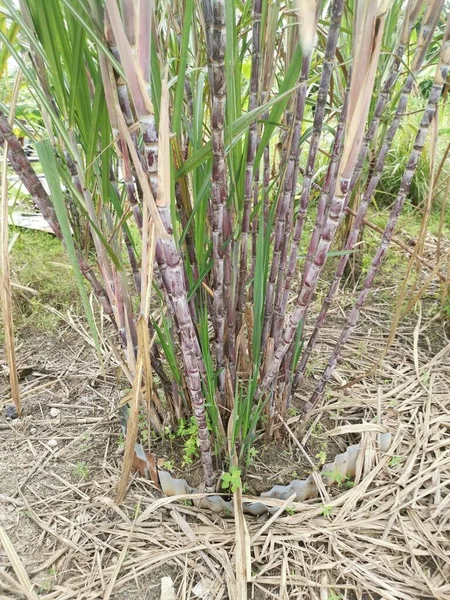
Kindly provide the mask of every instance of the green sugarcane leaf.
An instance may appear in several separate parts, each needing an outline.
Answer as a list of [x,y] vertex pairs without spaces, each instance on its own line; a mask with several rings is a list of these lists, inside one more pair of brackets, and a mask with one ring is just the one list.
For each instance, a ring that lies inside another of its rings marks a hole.
[[[9,56],[8,48],[5,46],[0,49],[0,77],[3,77],[4,72],[6,67]],[[3,32],[10,42],[10,43],[14,43],[16,37],[19,30],[19,27],[17,23],[12,23],[9,29],[4,28]]]
[[[73,0],[60,0],[80,23],[103,52],[111,63],[116,71],[122,76],[124,76],[122,65],[112,55],[101,34],[100,35],[90,17],[87,6],[83,6],[83,3],[79,3],[75,6]],[[84,11],[82,12],[83,7]]]
[[[272,107],[282,102],[284,108],[287,103],[292,93],[297,88],[297,84],[282,93],[279,94],[266,103],[245,114],[240,117],[230,126],[226,127],[225,132],[226,152],[238,142],[246,132],[251,123],[259,116]],[[211,142],[208,142],[187,159],[181,168],[176,172],[176,180],[190,172],[207,160],[211,156],[212,148]],[[269,138],[272,133],[266,137]]]
[[161,329],[156,321],[153,324],[159,340],[163,349],[165,358],[167,359],[172,374],[178,385],[181,385],[181,377],[176,355],[175,346],[174,348],[173,338],[169,329],[167,319],[164,319],[163,324],[163,328]]
[[294,346],[291,367],[291,372],[294,373],[295,371],[302,352],[304,343],[303,341],[303,337],[304,319],[301,320],[297,328],[296,334],[294,340]]
[[62,169],[57,165],[60,177],[64,182],[67,188],[71,190],[73,198],[77,203],[77,205],[83,215],[89,222],[89,224],[92,229],[98,236],[107,254],[118,270],[122,270],[120,258],[119,259],[109,243],[105,235],[101,230],[97,223],[91,219],[87,209],[82,200],[78,191],[75,187],[72,180],[68,176],[67,172]]
[[206,265],[204,269],[200,274],[199,278],[194,285],[189,291],[187,295],[187,299],[189,302],[208,274],[211,270],[213,265],[213,260],[211,259]]
[[280,87],[280,91],[276,98],[281,99],[273,106],[268,119],[269,123],[265,125],[263,134],[255,156],[255,164],[254,168],[256,169],[263,155],[265,147],[268,145],[270,139],[273,134],[275,127],[274,123],[278,123],[281,119],[283,112],[286,107],[292,92],[299,77],[302,62],[301,58],[302,52],[299,44],[296,49],[286,72],[285,77]]
[[78,263],[76,251],[74,244],[67,212],[61,188],[60,179],[58,175],[58,168],[53,151],[52,147],[48,139],[36,143],[36,148],[50,191],[50,198],[53,204],[61,230],[70,263],[72,267],[77,285],[96,348],[100,355],[100,343],[94,317],[87,293],[84,284],[83,276]]
[[79,98],[79,94],[74,92],[80,88],[78,84],[81,77],[81,73],[83,72],[83,56],[84,52],[85,36],[84,32],[78,27],[75,32],[75,37],[73,45],[73,54],[71,78],[71,88],[72,92],[69,98],[69,124],[72,126],[74,119],[76,103]]
[[53,106],[46,97],[41,85],[36,79],[33,72],[29,69],[22,56],[10,42],[0,30],[0,38],[8,49],[24,75],[34,93],[47,112],[61,137],[69,148],[70,142],[67,130],[65,127],[63,122],[55,111]]

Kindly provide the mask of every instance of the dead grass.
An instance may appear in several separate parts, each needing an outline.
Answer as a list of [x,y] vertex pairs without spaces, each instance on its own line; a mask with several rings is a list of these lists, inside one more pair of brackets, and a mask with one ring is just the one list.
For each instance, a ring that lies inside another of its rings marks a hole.
[[[223,519],[172,498],[160,499],[150,482],[134,477],[124,504],[118,508],[113,501],[120,475],[120,459],[117,441],[118,427],[114,407],[119,395],[114,375],[103,376],[93,365],[93,354],[66,332],[53,342],[45,340],[30,354],[19,348],[19,364],[26,376],[21,385],[26,417],[20,422],[0,423],[0,523],[40,598],[51,600],[109,598],[119,600],[160,598],[161,577],[170,576],[177,598],[242,599],[242,570],[235,567],[248,555],[247,598],[314,599],[320,600],[381,598],[392,599],[450,598],[450,415],[450,343],[444,331],[433,332],[441,339],[441,350],[431,355],[423,339],[430,331],[428,323],[404,325],[379,375],[345,390],[333,389],[323,409],[318,406],[315,417],[321,415],[337,426],[378,421],[395,435],[390,455],[376,456],[370,435],[365,433],[366,467],[355,486],[327,490],[326,497],[305,503],[289,503],[289,514],[279,513],[269,525],[247,517],[237,540],[234,519]],[[369,366],[367,357],[379,353],[388,330],[379,327],[362,352],[357,332],[335,377],[342,383]],[[32,597],[19,582],[4,547],[0,549],[0,598]],[[340,436],[334,441],[343,448],[361,437],[353,434]],[[380,319],[374,305],[367,309],[365,323]],[[338,333],[325,329],[322,336],[326,344]],[[304,434],[304,443],[314,432],[315,418]],[[89,474],[85,479],[78,463],[89,466]],[[51,407],[61,410],[56,418],[49,417]],[[56,449],[48,446],[50,438],[59,441]]]
[[[120,387],[114,369],[105,373],[98,365],[92,349],[69,324],[57,337],[37,337],[17,348],[21,392],[25,416],[19,421],[0,421],[0,599],[39,598],[46,600],[118,600],[229,599],[394,600],[450,599],[450,341],[444,325],[434,317],[431,299],[439,297],[435,281],[428,290],[422,313],[412,313],[402,322],[395,342],[377,374],[345,388],[375,365],[386,343],[394,289],[381,288],[374,293],[374,301],[364,309],[361,321],[344,354],[322,406],[317,406],[306,429],[299,430],[299,416],[291,415],[287,423],[316,463],[316,452],[331,450],[326,432],[341,427],[332,438],[332,452],[342,452],[349,444],[363,442],[366,458],[352,488],[346,482],[321,490],[321,498],[303,503],[270,500],[279,510],[266,522],[238,514],[226,519],[190,505],[184,497],[161,498],[150,482],[134,475],[124,502],[119,508],[114,502],[121,471],[120,429],[117,414]],[[248,474],[258,479],[257,491],[305,474],[306,461],[291,437],[284,446],[258,455]],[[311,363],[309,387],[323,366],[323,358],[339,335],[342,309],[351,299],[347,293],[339,298]],[[394,435],[389,454],[379,455],[369,423],[377,423]],[[0,412],[7,399],[7,377],[0,382]],[[300,408],[304,399],[300,393],[296,406]],[[7,375],[3,356],[0,365]],[[61,411],[52,417],[51,408]]]

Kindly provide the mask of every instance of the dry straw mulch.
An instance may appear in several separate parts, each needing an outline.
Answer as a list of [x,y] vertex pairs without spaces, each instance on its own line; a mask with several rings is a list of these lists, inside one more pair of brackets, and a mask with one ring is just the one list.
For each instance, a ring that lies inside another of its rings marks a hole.
[[[322,412],[333,427],[346,427],[334,440],[339,448],[362,439],[365,449],[365,462],[353,488],[322,489],[322,498],[305,503],[290,503],[286,514],[286,502],[272,501],[281,508],[268,522],[249,518],[224,519],[183,503],[183,499],[161,498],[148,481],[133,477],[125,503],[118,508],[113,500],[120,473],[119,430],[115,409],[118,394],[115,376],[93,371],[93,352],[68,341],[63,333],[57,343],[44,340],[32,352],[19,349],[19,364],[28,366],[21,384],[27,416],[20,422],[0,424],[0,598],[42,598],[46,600],[133,599],[279,599],[450,599],[450,344],[445,331],[420,321],[403,327],[379,374],[344,390],[337,387],[354,375],[363,372],[380,353],[386,339],[387,327],[373,327],[379,333],[368,335],[367,324],[379,321],[383,308],[371,306],[364,313],[365,330],[354,333],[324,409],[318,407],[310,429],[303,433],[305,442]],[[365,424],[376,421],[393,434],[393,443],[388,455],[377,452],[376,437]],[[330,329],[322,332],[323,343],[328,345],[338,333]],[[56,418],[49,415],[51,406],[62,411]],[[57,448],[47,446],[50,439],[57,439]],[[296,429],[295,416],[289,426]]]

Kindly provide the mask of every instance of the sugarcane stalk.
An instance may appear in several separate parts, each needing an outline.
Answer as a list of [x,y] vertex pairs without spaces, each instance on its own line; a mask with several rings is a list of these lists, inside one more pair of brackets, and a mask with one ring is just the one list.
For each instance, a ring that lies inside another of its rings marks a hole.
[[[364,223],[364,219],[371,199],[379,183],[387,156],[406,109],[411,90],[422,65],[424,57],[432,36],[428,35],[430,31],[434,32],[440,14],[436,11],[430,11],[425,17],[422,26],[421,40],[426,37],[421,44],[413,62],[412,68],[402,88],[394,117],[385,136],[374,167],[359,207],[351,230],[344,247],[344,253],[340,259],[332,282],[307,345],[301,357],[293,385],[294,389],[299,386],[307,364],[336,292],[359,234]],[[386,80],[375,110],[373,119],[364,140],[360,156],[354,172],[350,186],[350,193],[363,167],[363,158],[366,158],[371,139],[375,136],[381,117],[389,98],[389,91],[397,80],[400,62],[395,61],[392,70]],[[411,10],[409,23],[406,19],[401,40],[397,53],[403,52],[417,15],[416,10]]]
[[[364,132],[364,127],[369,109],[370,99],[372,93],[386,16],[386,7],[382,1],[378,4],[369,7],[364,16],[362,35],[360,39],[364,45],[368,44],[371,53],[364,59],[367,65],[363,70],[358,64],[359,76],[353,74],[350,92],[350,116],[347,124],[346,139],[342,158],[340,164],[335,192],[332,198],[324,226],[314,259],[309,270],[305,273],[297,300],[296,306],[283,333],[278,347],[256,394],[257,399],[267,390],[277,375],[281,363],[293,340],[300,323],[305,316],[307,308],[318,282],[319,276],[323,269],[330,247],[343,213],[348,189],[362,144]],[[342,16],[342,3],[337,3],[333,6],[340,5],[340,11],[334,17]],[[371,35],[370,41],[365,37],[363,33]]]
[[224,0],[201,0],[206,27],[206,39],[209,76],[212,100],[211,118],[213,159],[211,192],[212,200],[212,227],[213,285],[214,297],[213,302],[215,337],[215,346],[218,374],[218,386],[221,393],[225,391],[224,353],[225,334],[224,265],[224,236],[227,226],[227,216],[226,205],[228,193],[227,188],[227,174],[224,141],[225,103],[226,86],[225,79],[225,65],[224,61],[226,44],[225,9]]
[[187,386],[189,391],[198,428],[202,466],[204,471],[205,486],[207,491],[212,491],[215,482],[212,461],[212,453],[209,432],[207,426],[205,401],[201,385],[201,373],[204,369],[202,356],[196,329],[192,317],[187,298],[187,289],[182,255],[176,245],[173,234],[173,228],[170,210],[170,159],[169,98],[166,80],[162,84],[161,112],[160,117],[160,162],[157,183],[158,188],[157,205],[160,217],[167,234],[164,238],[156,239],[156,258],[160,267],[162,279],[173,309],[178,330]]
[[[319,15],[320,3],[315,0],[304,2],[297,0],[296,7],[299,20],[299,36],[303,51],[303,56],[299,90],[298,90],[292,137],[284,182],[284,188],[277,216],[274,253],[266,296],[266,310],[265,333],[262,340],[266,339],[268,326],[271,328],[271,336],[275,341],[275,348],[278,344],[282,323],[273,318],[273,312],[280,314],[285,278],[286,265],[289,248],[289,243],[293,221],[294,200],[297,188],[300,153],[300,141],[305,107],[306,103],[307,83]],[[331,62],[334,57],[334,48],[327,46],[324,59],[326,64],[322,73],[331,76],[332,67]],[[322,96],[319,89],[318,106],[322,106],[322,123],[315,122],[317,132],[320,138],[325,108],[327,91]],[[275,295],[272,287],[276,278],[276,290]],[[310,147],[315,144],[313,135],[313,140]],[[303,178],[303,186],[307,179]],[[322,90],[326,89],[324,84]]]
[[[316,222],[311,236],[307,254],[304,265],[303,270],[306,273],[312,261],[318,245],[328,205],[331,199],[331,190],[335,188],[337,173],[337,168],[341,157],[343,146],[343,140],[345,129],[345,123],[347,118],[348,100],[348,93],[346,93],[343,105],[336,130],[335,138],[333,144],[330,155],[331,156],[323,185],[320,189],[320,193],[316,216]],[[280,291],[277,297],[277,301],[275,307],[275,317],[274,322],[276,335],[274,337],[276,346],[279,341],[279,333],[281,330],[284,318],[284,308],[282,295]],[[290,396],[290,383],[292,382],[290,366],[291,368],[292,347],[290,352],[287,354],[284,360],[286,364],[285,369],[289,381],[285,383],[289,389],[284,390],[284,396],[288,400]],[[284,402],[282,406],[287,406]]]
[[[174,312],[179,334],[182,357],[185,369],[187,383],[199,431],[200,449],[206,489],[211,490],[214,486],[214,474],[212,464],[212,454],[209,433],[207,427],[205,403],[201,387],[201,370],[204,371],[203,361],[196,331],[189,308],[182,256],[175,243],[170,210],[170,194],[167,189],[170,178],[170,165],[169,96],[166,84],[164,80],[161,102],[160,129],[163,135],[158,135],[150,99],[144,86],[149,87],[149,73],[144,63],[140,65],[143,81],[138,81],[130,90],[141,127],[147,158],[147,170],[150,186],[150,192],[155,195],[157,207],[166,235],[157,239],[155,253],[164,286]],[[129,50],[123,37],[114,7],[114,2],[107,2],[112,27],[124,67],[132,61]],[[163,160],[158,164],[160,148]]]
[[[236,334],[239,334],[242,326],[242,318],[245,302],[245,290],[247,274],[248,252],[248,242],[250,227],[250,216],[253,197],[254,175],[254,162],[258,139],[257,123],[254,120],[249,127],[245,177],[244,188],[244,206],[241,230],[240,267],[236,306],[237,313],[236,326]],[[257,107],[259,86],[261,21],[261,12],[262,0],[253,0],[252,52],[252,58],[250,84],[249,111],[253,110]]]
[[161,269],[161,274],[165,288],[169,296],[179,330],[181,353],[184,366],[187,386],[189,391],[198,427],[202,465],[204,470],[205,486],[208,492],[214,488],[214,475],[212,463],[212,454],[209,434],[207,426],[205,402],[201,386],[201,373],[199,367],[203,363],[197,334],[188,305],[182,257],[175,243],[172,233],[173,229],[170,211],[170,196],[167,183],[170,178],[168,97],[167,84],[163,81],[163,98],[166,105],[161,113],[160,125],[161,137],[161,161],[159,173],[159,190],[157,204],[161,219],[169,235],[165,238],[157,240],[156,249],[156,257]]
[[[200,448],[206,488],[210,491],[214,485],[214,474],[212,466],[212,455],[209,434],[207,427],[205,403],[201,387],[201,374],[200,367],[203,363],[197,335],[188,304],[182,257],[175,243],[170,212],[170,194],[166,188],[170,179],[170,153],[168,109],[168,92],[164,82],[160,125],[163,135],[159,142],[162,146],[163,161],[158,169],[158,136],[150,100],[144,87],[146,81],[144,76],[144,82],[137,80],[130,87],[137,115],[140,122],[146,151],[149,184],[148,195],[156,193],[157,205],[160,220],[164,228],[165,234],[157,239],[155,253],[164,287],[177,324],[186,376],[186,380],[199,430]],[[133,71],[133,63],[132,56],[123,35],[114,3],[110,1],[107,5],[110,13],[111,24],[118,46],[120,56],[125,69]],[[129,83],[134,80],[132,71],[131,76],[127,75]],[[141,183],[148,186],[146,179]]]
[[309,268],[317,248],[322,230],[328,202],[331,198],[330,192],[334,189],[336,181],[337,169],[340,160],[343,147],[343,139],[345,131],[345,125],[347,117],[348,103],[349,96],[348,92],[349,88],[347,90],[339,119],[333,144],[330,154],[331,158],[328,167],[326,175],[319,198],[315,224],[311,237],[305,261],[304,269],[305,273]]
[[[157,206],[160,221],[163,225],[165,235],[156,240],[155,257],[159,267],[161,286],[166,299],[166,303],[176,327],[182,349],[182,354],[187,374],[187,382],[199,428],[199,436],[207,489],[213,485],[212,457],[206,420],[205,408],[201,390],[200,367],[203,363],[195,328],[188,308],[185,278],[180,268],[183,262],[174,240],[170,212],[170,195],[165,194],[163,202],[159,196],[158,175],[158,136],[151,102],[148,95],[149,85],[149,53],[139,49],[136,53],[138,65],[134,59],[130,44],[137,40],[138,47],[140,39],[145,45],[145,27],[148,27],[148,20],[138,28],[137,38],[130,24],[127,33],[130,37],[125,36],[116,7],[113,2],[107,5],[111,26],[109,36],[111,45],[117,40],[117,52],[126,72],[134,107],[141,127],[146,157],[145,166],[148,176],[148,182],[143,178],[140,185],[149,186],[145,193],[159,197]],[[135,163],[140,159],[135,141],[128,132],[127,144],[134,158],[135,167],[139,173],[140,164]],[[128,92],[119,86],[116,93],[122,89],[122,101],[128,100]],[[124,117],[127,115],[129,104],[122,102]],[[166,177],[170,178],[169,168],[166,163]],[[165,134],[169,136],[167,119]],[[169,143],[168,139],[164,142],[166,151]],[[121,128],[119,119],[119,132],[125,133]],[[147,5],[146,14],[151,9]],[[168,102],[168,94],[163,101]],[[119,97],[115,103],[119,105]],[[163,108],[168,111],[168,105]]]
[[[201,374],[198,366],[201,359],[199,352],[197,336],[187,300],[184,279],[182,261],[173,239],[158,240],[159,252],[157,258],[158,262],[164,261],[164,268],[161,272],[163,281],[166,288],[171,290],[170,295],[179,330],[181,348],[186,380],[191,398],[195,417],[197,422],[205,484],[207,491],[211,491],[214,487],[214,475],[212,463],[212,456],[210,440],[207,425],[205,403],[201,387]],[[170,207],[161,207],[160,212],[162,220],[169,232],[171,229]]]
[[442,93],[443,86],[448,76],[450,68],[450,15],[449,15],[443,39],[441,53],[434,80],[430,93],[428,103],[423,115],[405,171],[402,178],[398,195],[392,209],[379,246],[373,258],[360,293],[337,343],[334,348],[321,379],[307,404],[307,408],[311,410],[322,395],[325,386],[329,380],[344,346],[355,329],[361,310],[366,301],[371,289],[374,279],[380,268],[390,244],[397,222],[411,186],[412,180],[432,122],[436,115],[438,103]]
[[[321,231],[322,231],[327,208],[336,184],[337,170],[343,147],[343,140],[347,115],[349,93],[348,86],[343,105],[330,155],[331,156],[323,185],[320,192],[315,224],[311,237],[303,269],[304,274],[308,271],[318,246]],[[292,366],[293,345],[283,358],[283,391],[282,389],[283,399],[280,410],[282,416],[289,407],[293,380]],[[283,317],[281,313],[281,304],[277,304],[275,308],[275,327],[281,330]],[[279,342],[279,337],[274,337],[276,345]]]
[[279,290],[279,296],[276,302],[279,307],[277,323],[283,323],[292,281],[296,270],[298,250],[302,235],[307,210],[319,143],[325,114],[326,103],[335,57],[343,11],[343,0],[334,0],[331,11],[331,17],[325,53],[314,118],[313,131],[310,143],[306,169],[302,187],[299,210],[296,219],[294,231],[290,248],[288,267],[285,277],[284,271],[280,274],[284,282],[280,281]]
[[[275,50],[276,35],[272,34],[276,30],[279,14],[279,0],[275,0],[267,4],[267,15],[265,21],[265,30],[261,32],[262,45],[261,49],[260,86],[260,103],[265,104],[269,99],[275,71],[273,65],[277,58]],[[259,165],[254,169],[253,194],[253,220],[251,225],[252,243],[251,280],[248,298],[249,302],[253,302],[253,286],[256,264],[258,232],[258,211],[261,177],[262,172],[262,192],[264,223],[266,229],[269,216],[269,188],[271,176],[270,169],[270,151],[269,144],[265,145],[263,152],[263,165]],[[265,111],[260,118],[262,123],[269,118],[269,111]],[[260,143],[261,125],[257,130],[257,148]]]
[[[300,148],[300,139],[306,102],[307,84],[312,55],[312,50],[303,54],[302,65],[300,77],[300,86],[297,93],[295,116],[291,142],[287,160],[282,189],[278,203],[275,227],[275,233],[274,248],[266,295],[265,312],[263,332],[263,345],[267,344],[267,339],[271,330],[275,295],[275,285],[277,281],[277,289],[283,285],[284,278],[285,262],[291,223],[290,216],[292,214],[293,202],[297,185]],[[275,338],[279,335],[272,328],[271,336]]]

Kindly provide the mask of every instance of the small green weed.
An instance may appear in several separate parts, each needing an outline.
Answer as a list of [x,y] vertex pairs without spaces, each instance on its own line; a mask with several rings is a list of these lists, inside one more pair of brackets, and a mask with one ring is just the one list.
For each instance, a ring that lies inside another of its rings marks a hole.
[[325,505],[321,510],[321,514],[325,517],[331,519],[331,518],[333,514],[333,507],[328,505]]
[[442,312],[442,316],[445,320],[449,320],[450,318],[450,299],[446,299],[443,305],[441,310]]
[[81,479],[87,479],[89,476],[90,471],[89,470],[88,466],[83,462],[78,462],[75,466],[73,470],[73,475]]
[[335,468],[333,471],[325,471],[322,476],[329,478],[330,484],[337,484],[339,488],[348,478],[346,475],[342,474],[339,470]]
[[53,567],[48,569],[47,573],[49,577],[39,583],[39,593],[47,593],[49,592],[56,581],[58,573],[57,572],[57,568]]
[[395,455],[389,460],[388,466],[389,464],[389,467],[393,468],[400,464],[402,464],[405,460],[405,456]]
[[252,447],[251,447],[249,451],[249,463],[251,464],[256,456],[257,456],[259,452],[256,448]]
[[325,464],[327,455],[325,450],[320,450],[315,456],[318,460],[319,461],[317,466],[320,467]]
[[179,427],[177,431],[177,436],[185,438],[183,452],[183,457],[182,466],[192,465],[194,458],[198,457],[199,449],[198,428],[194,415],[192,416],[187,423],[183,420],[181,420]]
[[428,386],[430,379],[430,372],[428,371],[424,371],[424,372],[420,374],[420,380],[423,386]]
[[171,441],[173,441],[176,437],[175,433],[172,430],[170,426],[166,426],[164,430],[164,433],[165,437]]
[[241,470],[234,466],[232,466],[229,472],[224,472],[222,475],[222,489],[230,489],[232,493],[236,492],[238,488],[242,488],[241,474]]

